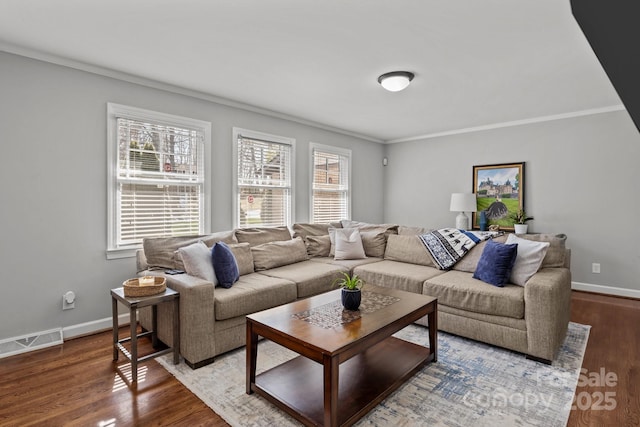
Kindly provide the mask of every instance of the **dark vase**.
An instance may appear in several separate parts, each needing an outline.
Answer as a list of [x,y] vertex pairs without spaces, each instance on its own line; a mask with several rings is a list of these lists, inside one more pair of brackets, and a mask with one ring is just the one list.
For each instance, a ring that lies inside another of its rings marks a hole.
[[486,231],[487,229],[487,224],[486,211],[482,210],[484,211],[480,211],[479,216],[479,226],[481,231]]
[[347,310],[355,311],[359,308],[361,301],[361,290],[359,289],[350,290],[343,287],[341,297],[343,307]]

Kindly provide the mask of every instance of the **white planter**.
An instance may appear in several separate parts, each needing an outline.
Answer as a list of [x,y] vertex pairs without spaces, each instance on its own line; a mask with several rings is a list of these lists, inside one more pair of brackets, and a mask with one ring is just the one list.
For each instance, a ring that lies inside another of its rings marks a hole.
[[528,229],[528,224],[514,224],[515,233],[518,234],[526,234]]

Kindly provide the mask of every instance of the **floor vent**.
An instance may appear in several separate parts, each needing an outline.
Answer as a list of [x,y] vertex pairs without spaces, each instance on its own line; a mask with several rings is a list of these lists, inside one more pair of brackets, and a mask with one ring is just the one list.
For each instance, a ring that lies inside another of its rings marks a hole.
[[63,337],[62,328],[44,331],[33,334],[1,340],[0,343],[0,358],[6,357],[39,349],[61,344],[63,343]]

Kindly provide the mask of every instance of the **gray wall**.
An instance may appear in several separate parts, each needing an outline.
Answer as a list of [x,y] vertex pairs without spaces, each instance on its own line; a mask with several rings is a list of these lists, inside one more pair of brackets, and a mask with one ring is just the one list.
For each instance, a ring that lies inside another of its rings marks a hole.
[[[525,210],[536,219],[530,222],[530,230],[534,232],[567,233],[567,244],[572,250],[572,271],[574,286],[581,289],[640,296],[640,229],[637,222],[640,209],[640,192],[638,188],[638,160],[640,156],[640,135],[626,111],[586,116],[388,145],[385,153],[389,160],[385,173],[384,222],[419,225],[435,228],[455,225],[455,213],[448,211],[451,192],[472,192],[472,166],[525,161]],[[591,274],[591,263],[601,263],[601,274]]]
[[[110,316],[109,289],[120,286],[124,279],[135,276],[135,259],[106,260],[107,217],[106,126],[106,102],[113,102],[212,122],[212,230],[223,230],[232,228],[231,184],[232,126],[296,138],[295,220],[301,222],[309,220],[309,142],[352,148],[353,206],[352,217],[361,221],[381,222],[383,214],[383,168],[381,164],[384,147],[376,143],[265,115],[35,60],[0,52],[0,137],[2,149],[0,222],[2,226],[0,256],[2,297],[0,301],[0,340],[25,334],[103,319]],[[76,308],[63,312],[61,298],[68,289],[77,293]]]

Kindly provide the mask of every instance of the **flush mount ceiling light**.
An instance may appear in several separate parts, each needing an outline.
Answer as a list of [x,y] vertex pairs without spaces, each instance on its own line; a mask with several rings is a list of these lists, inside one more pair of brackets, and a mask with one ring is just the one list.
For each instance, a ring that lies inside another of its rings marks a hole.
[[414,77],[413,73],[405,71],[393,71],[379,76],[378,81],[386,90],[394,92],[401,91],[407,87]]

